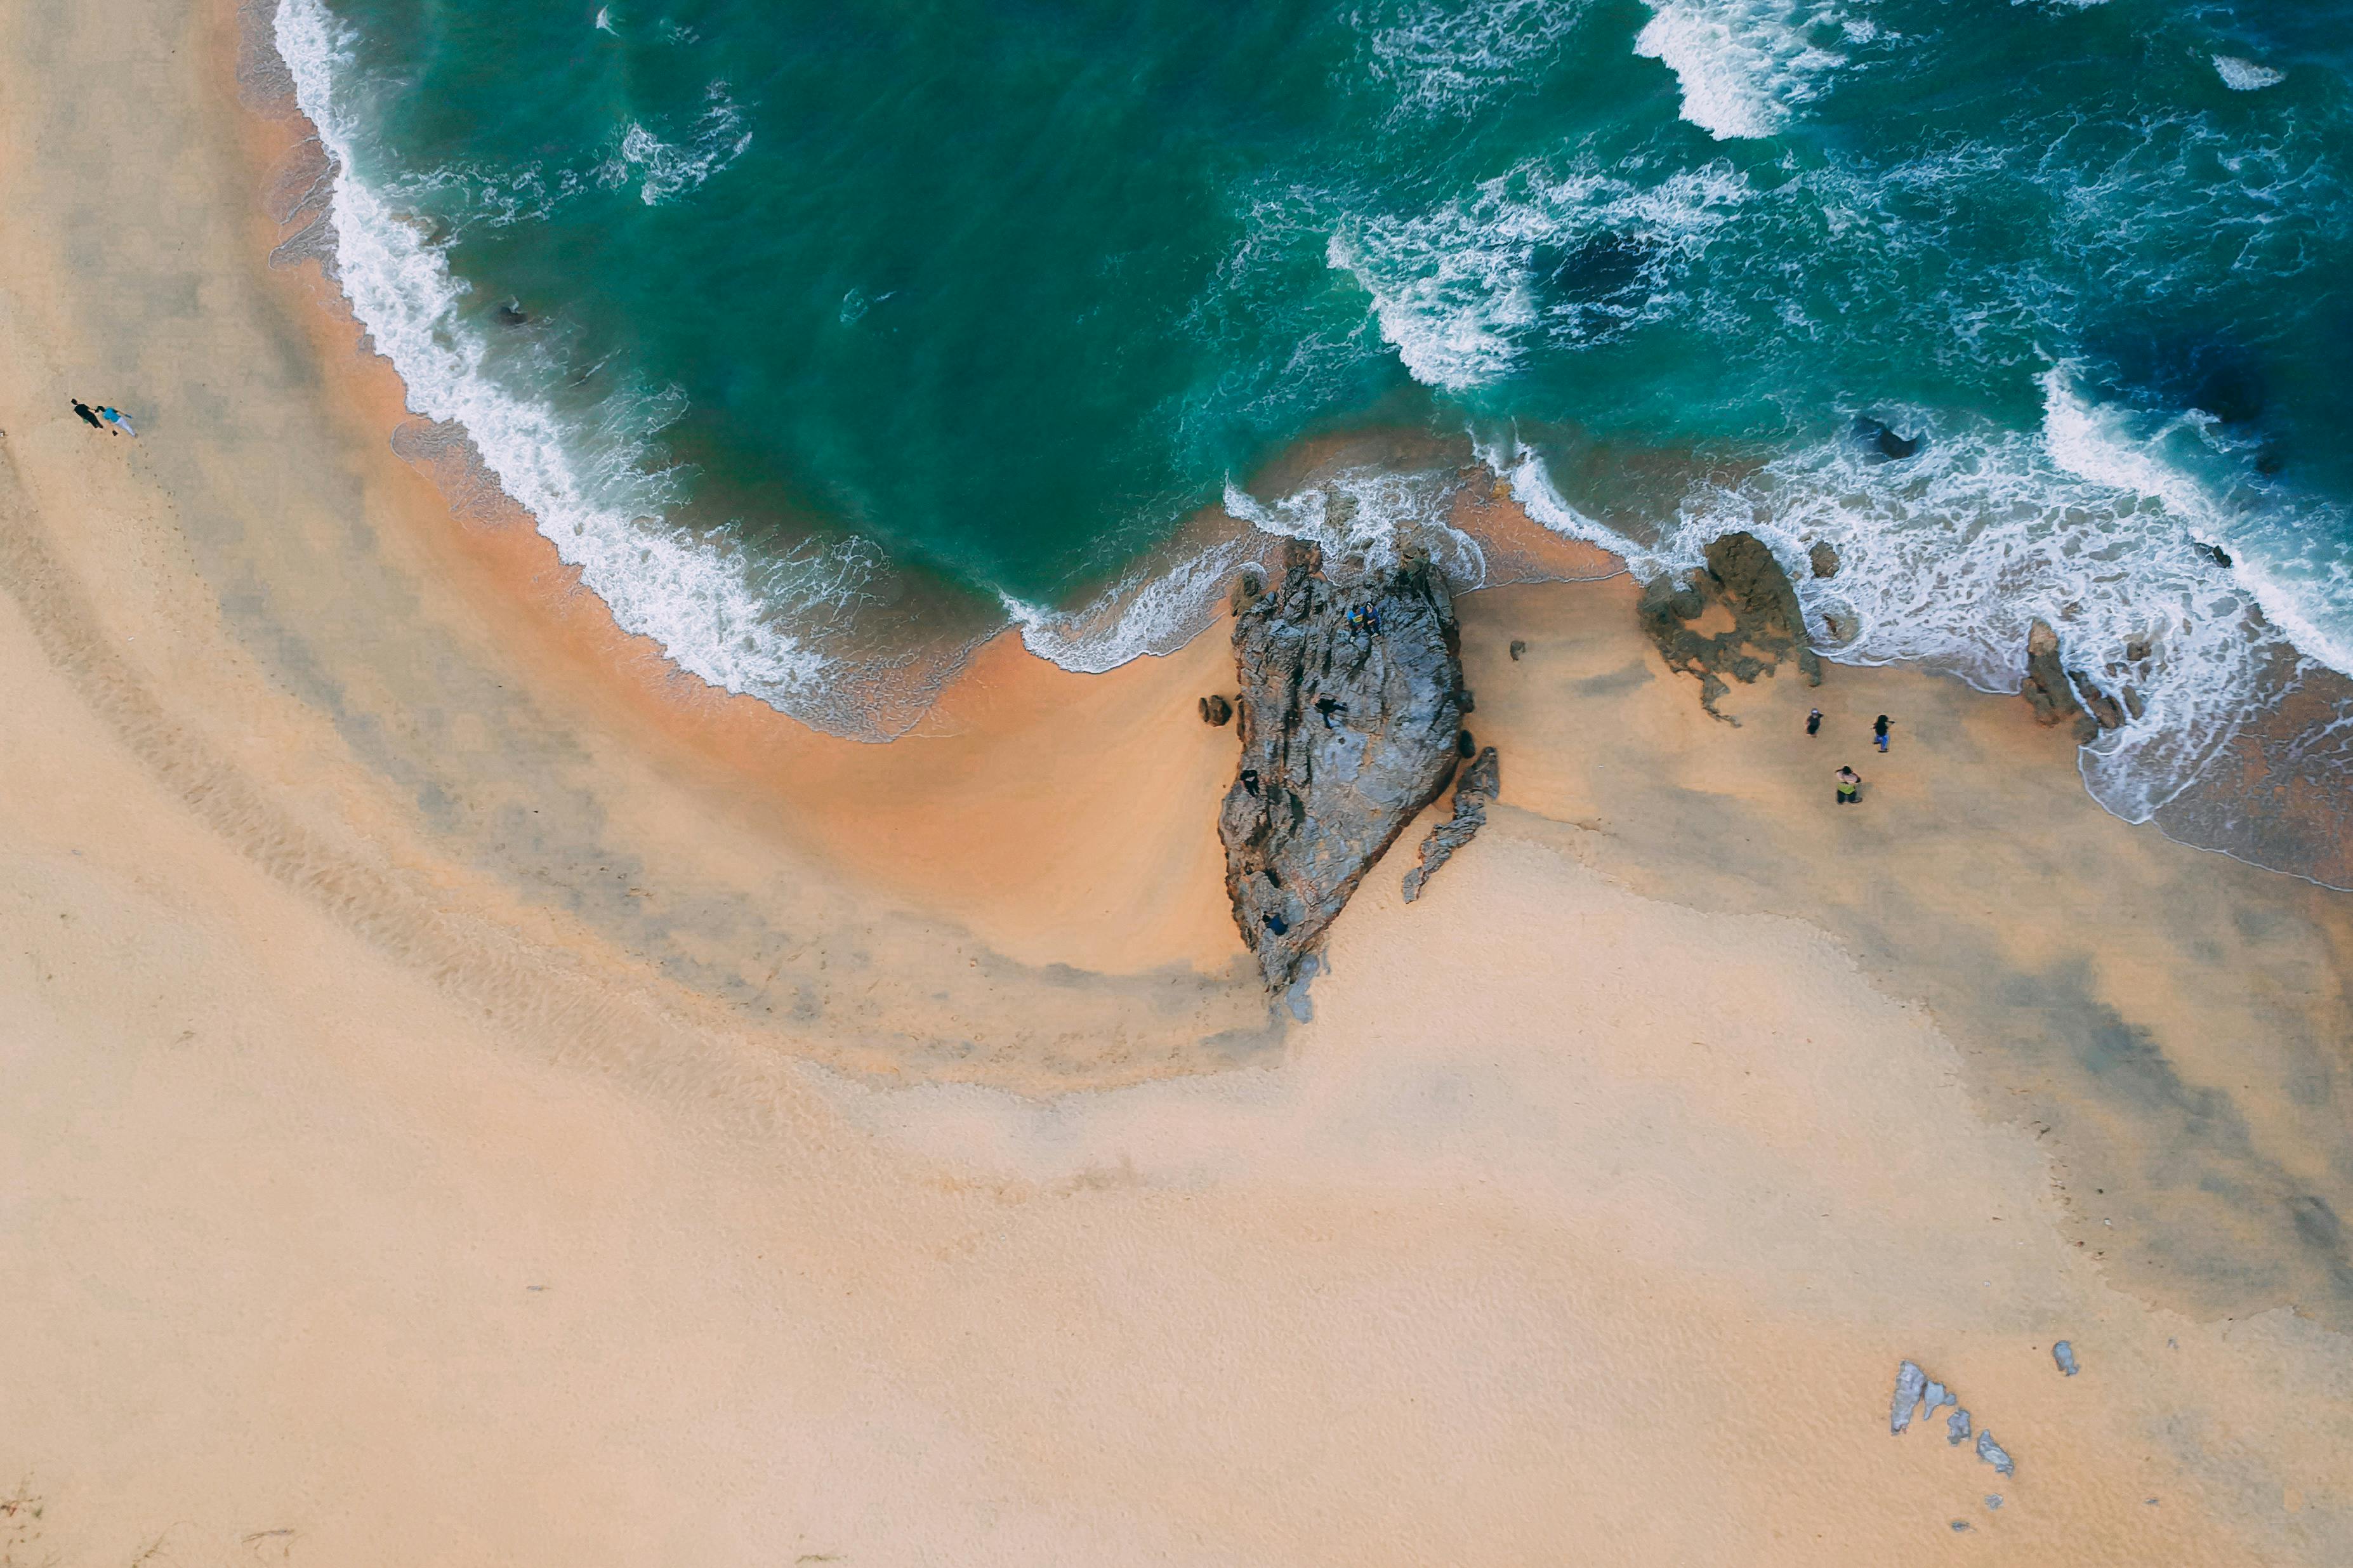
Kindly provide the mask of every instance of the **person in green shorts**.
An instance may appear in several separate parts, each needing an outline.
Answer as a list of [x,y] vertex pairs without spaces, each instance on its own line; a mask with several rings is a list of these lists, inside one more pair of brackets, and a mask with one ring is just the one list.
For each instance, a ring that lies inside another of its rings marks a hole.
[[1842,805],[1858,803],[1862,779],[1851,767],[1842,765],[1836,773],[1837,789],[1836,797],[1837,803]]

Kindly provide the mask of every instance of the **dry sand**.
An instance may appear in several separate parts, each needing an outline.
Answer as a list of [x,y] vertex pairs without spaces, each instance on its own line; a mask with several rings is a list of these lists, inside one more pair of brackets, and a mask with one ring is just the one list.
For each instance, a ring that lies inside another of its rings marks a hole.
[[[0,1562],[153,1563],[2307,1563],[2353,1561],[2353,1268],[2337,1220],[2353,1202],[2345,1083],[2353,901],[2105,817],[2021,704],[1898,671],[1742,689],[1719,725],[1637,637],[1623,582],[1493,590],[1462,604],[1477,731],[1504,751],[1505,805],[1410,909],[1385,865],[1339,923],[1309,1024],[1272,1016],[1237,961],[1210,826],[1231,742],[1192,712],[1229,675],[1221,639],[1088,679],[994,644],[916,737],[884,749],[835,743],[681,680],[617,633],[525,526],[459,519],[385,445],[397,393],[265,255],[251,158],[276,131],[235,107],[232,18],[144,0],[100,0],[0,16]],[[1944,1380],[2018,1461],[2003,1479],[1932,1423],[1891,1437],[1886,1402],[1902,1357]],[[138,444],[77,422],[70,395],[132,407]],[[1872,784],[1862,809],[1831,807],[1828,773],[1851,760]],[[1878,710],[1899,721],[1888,758],[1864,740]]]

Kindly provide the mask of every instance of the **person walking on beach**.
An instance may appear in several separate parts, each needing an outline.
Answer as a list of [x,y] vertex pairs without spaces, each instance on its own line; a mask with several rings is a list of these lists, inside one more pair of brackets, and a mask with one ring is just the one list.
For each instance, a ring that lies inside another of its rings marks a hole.
[[1891,720],[1887,715],[1882,714],[1876,717],[1873,726],[1873,732],[1878,749],[1883,754],[1888,752]]
[[138,435],[128,417],[112,406],[101,406],[99,410],[100,415],[109,422],[135,439]]
[[1822,711],[1817,708],[1810,711],[1806,723],[1806,732],[1810,737],[1818,735],[1820,731],[1823,717]]
[[1849,766],[1842,765],[1836,773],[1837,788],[1836,798],[1838,805],[1857,804],[1862,778]]
[[93,428],[105,430],[109,427],[101,419],[98,412],[90,405],[76,398],[69,401],[78,416]]

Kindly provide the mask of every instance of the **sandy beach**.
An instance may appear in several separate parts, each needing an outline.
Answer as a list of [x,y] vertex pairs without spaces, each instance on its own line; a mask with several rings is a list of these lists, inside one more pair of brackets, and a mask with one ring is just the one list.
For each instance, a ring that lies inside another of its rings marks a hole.
[[[1269,1002],[1232,925],[1214,821],[1236,752],[1194,705],[1234,680],[1225,628],[1101,677],[1068,674],[998,637],[912,734],[885,747],[830,739],[681,675],[617,628],[521,516],[465,515],[392,447],[402,389],[301,268],[264,265],[280,234],[262,194],[301,128],[239,90],[234,8],[103,0],[0,19],[0,1563],[2331,1563],[2353,1560],[2352,897],[2183,846],[2103,814],[2027,704],[1909,670],[1842,668],[1736,688],[1720,723],[1641,633],[1626,577],[1490,588],[1459,603],[1476,737],[1500,749],[1504,791],[1490,826],[1409,906],[1394,850],[1340,918],[1302,1020]],[[1945,1384],[2016,1463],[2002,1476],[1933,1417],[1890,1434],[1890,1394],[1904,1360]],[[134,410],[137,440],[83,425],[73,397]],[[1862,809],[1832,806],[1837,763],[1865,775]]]

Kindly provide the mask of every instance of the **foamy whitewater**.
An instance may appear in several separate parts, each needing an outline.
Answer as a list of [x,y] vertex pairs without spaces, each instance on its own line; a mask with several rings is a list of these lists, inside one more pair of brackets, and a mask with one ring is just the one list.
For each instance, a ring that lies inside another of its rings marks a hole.
[[[1057,35],[977,4],[892,19],[714,0],[685,22],[655,7],[516,5],[494,59],[385,0],[282,0],[276,32],[301,101],[334,160],[335,274],[421,415],[463,426],[494,475],[628,626],[702,678],[847,734],[894,733],[972,639],[1010,623],[1041,657],[1088,672],[1176,648],[1215,621],[1234,573],[1283,537],[1314,538],[1344,574],[1420,544],[1465,588],[1488,580],[1486,547],[1448,521],[1464,459],[1484,462],[1545,526],[1618,551],[1639,575],[1690,570],[1724,529],[1756,531],[1789,567],[1822,652],[1848,663],[1918,663],[1997,691],[2016,689],[2032,623],[2057,628],[2070,666],[2129,715],[2083,755],[2096,797],[2134,821],[2163,813],[2301,680],[2353,671],[2353,465],[2339,437],[2353,404],[2326,344],[2352,330],[2333,281],[2353,237],[2353,110],[2326,25],[2280,31],[2256,10],[2040,3],[1957,10],[1932,0],[1647,0],[1638,8],[1528,0],[1383,0],[1277,25],[1245,5],[1084,9]],[[1304,437],[1388,427],[1461,457],[1337,463],[1263,489],[1254,476]],[[1884,426],[1920,445],[1905,457],[1856,434]],[[1806,552],[1823,542],[1843,566],[1817,581]]]

